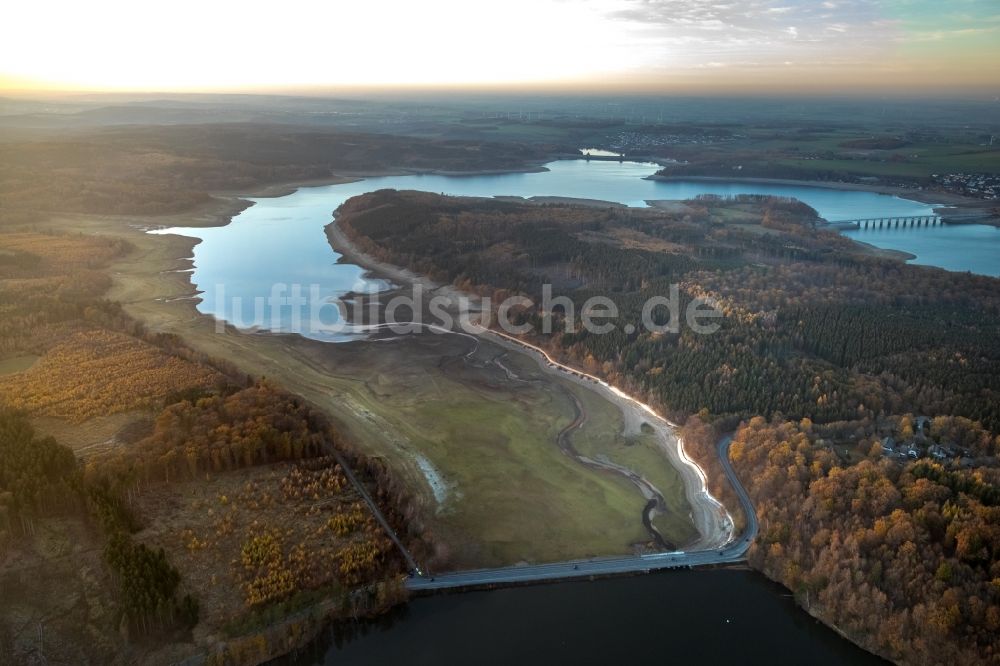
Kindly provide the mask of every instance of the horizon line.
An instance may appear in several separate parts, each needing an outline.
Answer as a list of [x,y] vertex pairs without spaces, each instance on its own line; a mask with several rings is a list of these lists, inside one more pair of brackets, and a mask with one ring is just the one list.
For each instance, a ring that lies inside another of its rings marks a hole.
[[149,87],[142,87],[0,86],[0,97],[23,98],[39,97],[106,96],[158,96],[162,95],[255,97],[270,96],[315,98],[366,95],[441,95],[445,94],[550,96],[606,97],[611,95],[644,97],[786,99],[872,98],[947,99],[965,98],[969,101],[1000,101],[1000,86],[981,86],[957,84],[915,88],[903,85],[892,87],[874,84],[842,86],[767,86],[758,84],[697,86],[684,85],[664,86],[566,84],[523,83],[519,84],[399,84],[284,86]]

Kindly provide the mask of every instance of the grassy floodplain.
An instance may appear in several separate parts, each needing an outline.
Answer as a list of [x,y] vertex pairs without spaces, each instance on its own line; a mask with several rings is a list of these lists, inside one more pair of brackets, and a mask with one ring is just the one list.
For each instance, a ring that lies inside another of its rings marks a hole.
[[576,385],[572,388],[590,417],[573,435],[573,444],[581,454],[598,459],[605,458],[611,462],[641,472],[663,495],[668,511],[654,514],[652,522],[659,532],[676,544],[683,544],[697,538],[698,534],[688,517],[691,509],[685,494],[682,480],[674,467],[663,464],[663,454],[658,448],[657,437],[641,428],[638,432],[627,432],[622,421],[620,411],[613,405],[594,393]]
[[[532,360],[484,342],[468,364],[459,361],[472,344],[459,336],[424,334],[387,342],[365,342],[331,345],[287,335],[247,334],[229,329],[219,334],[214,320],[197,312],[194,290],[189,280],[190,255],[196,239],[144,234],[152,221],[165,226],[212,226],[223,222],[241,206],[226,198],[190,214],[158,217],[67,215],[52,219],[51,227],[127,238],[136,248],[111,266],[114,285],[107,295],[153,330],[178,334],[197,350],[232,363],[246,372],[272,379],[326,411],[343,431],[373,454],[383,456],[422,498],[424,518],[456,567],[485,566],[620,554],[649,539],[640,520],[645,499],[621,476],[587,469],[560,451],[555,438],[575,418],[568,390],[573,390],[592,415],[573,436],[573,444],[589,455],[602,455],[619,464],[642,466],[642,475],[654,482],[678,513],[659,514],[654,522],[667,539],[680,545],[694,536],[679,478],[663,456],[644,444],[626,445],[617,408],[589,391],[543,374]],[[514,379],[491,360],[505,354],[503,364],[516,369]],[[87,436],[96,440],[114,434],[87,429]]]

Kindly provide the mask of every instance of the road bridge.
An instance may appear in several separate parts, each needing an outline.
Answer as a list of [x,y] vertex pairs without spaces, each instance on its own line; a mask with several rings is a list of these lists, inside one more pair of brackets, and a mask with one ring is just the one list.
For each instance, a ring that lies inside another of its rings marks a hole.
[[941,217],[936,215],[926,216],[909,216],[874,218],[865,218],[829,221],[827,225],[840,229],[850,229],[854,230],[861,229],[879,229],[912,228],[939,226],[944,223]]

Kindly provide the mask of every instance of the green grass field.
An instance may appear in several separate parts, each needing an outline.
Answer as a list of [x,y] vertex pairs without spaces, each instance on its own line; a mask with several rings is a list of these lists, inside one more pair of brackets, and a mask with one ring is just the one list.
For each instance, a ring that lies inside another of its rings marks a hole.
[[598,459],[604,457],[614,463],[625,466],[640,473],[662,493],[668,508],[668,512],[657,515],[653,522],[662,535],[673,544],[684,544],[699,536],[689,518],[691,508],[685,495],[683,483],[678,472],[669,462],[657,446],[654,435],[645,433],[628,437],[623,436],[622,418],[619,409],[590,390],[574,385],[573,391],[584,405],[589,415],[588,421],[573,434],[572,441],[579,452],[592,458]]
[[[632,543],[648,540],[640,520],[645,500],[625,479],[589,470],[560,451],[556,436],[574,417],[572,400],[539,371],[533,360],[516,353],[505,354],[504,363],[526,381],[509,380],[497,366],[473,367],[456,361],[440,367],[441,351],[463,351],[460,338],[434,336],[430,341],[402,340],[398,348],[363,362],[374,379],[365,382],[369,394],[353,394],[379,424],[395,456],[407,457],[417,451],[433,465],[447,485],[447,497],[434,514],[435,532],[453,548],[457,566],[476,566],[545,561],[626,553]],[[486,344],[475,357],[480,364],[502,351]],[[616,408],[605,402],[613,411],[594,416],[621,426]],[[595,406],[603,400],[591,393]],[[406,356],[405,367],[395,352]],[[416,480],[430,491],[425,479]]]

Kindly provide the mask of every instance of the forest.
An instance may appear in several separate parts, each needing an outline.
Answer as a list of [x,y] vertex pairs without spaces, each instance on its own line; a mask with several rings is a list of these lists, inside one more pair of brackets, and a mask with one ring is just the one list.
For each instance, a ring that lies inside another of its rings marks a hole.
[[[364,250],[373,256],[499,300],[507,293],[522,293],[537,305],[520,313],[520,321],[533,323],[534,341],[644,396],[679,418],[705,409],[717,421],[732,425],[752,416],[808,417],[820,422],[904,412],[957,415],[980,421],[990,430],[1000,431],[1000,293],[993,278],[913,266],[871,255],[837,233],[816,227],[815,214],[800,204],[763,199],[757,202],[756,224],[726,223],[711,209],[733,204],[745,212],[749,201],[693,200],[685,213],[638,209],[598,209],[560,204],[539,205],[383,191],[351,199],[340,208],[337,224]],[[684,327],[678,333],[652,334],[641,330],[640,310],[648,298],[669,293],[670,284],[679,284],[684,303],[695,297],[709,298],[724,315],[719,332],[701,336]],[[543,283],[581,306],[590,295],[607,295],[616,302],[620,315],[613,332],[601,335],[554,326],[552,336],[542,334],[542,317],[562,315],[539,312]],[[648,239],[649,250],[635,245],[636,232]],[[618,240],[623,230],[631,232],[629,246]],[[673,249],[660,249],[659,241],[668,241]],[[626,323],[636,327],[635,333],[625,334]]]
[[4,375],[0,384],[0,399],[10,407],[25,410],[36,416],[50,416],[78,424],[96,416],[159,408],[170,394],[194,387],[206,388],[244,380],[232,368],[197,353],[174,336],[151,332],[124,313],[120,305],[103,298],[110,283],[106,265],[130,251],[127,242],[90,235],[30,232],[0,233],[0,356],[31,355],[38,360],[25,371]]
[[15,531],[21,532],[31,529],[32,518],[72,507],[79,498],[80,480],[75,457],[70,449],[59,445],[52,437],[39,437],[24,415],[4,407],[0,409],[0,545],[7,543]]
[[[190,577],[190,584],[200,591],[209,626],[238,636],[240,628],[254,627],[260,618],[273,616],[275,607],[294,612],[317,593],[344,605],[351,594],[398,579],[403,569],[398,553],[344,472],[343,464],[351,464],[372,495],[380,490],[359,456],[326,421],[324,416],[295,397],[264,381],[248,387],[221,393],[193,394],[165,407],[156,419],[151,432],[132,447],[87,463],[85,477],[107,479],[118,492],[134,495],[138,512],[153,526],[146,538],[165,550]],[[385,512],[417,552],[421,552],[421,536],[397,520],[399,512],[388,506]]]
[[[808,421],[771,421],[756,417],[738,431],[730,452],[733,463],[752,496],[761,521],[761,535],[749,554],[751,564],[793,591],[800,605],[831,623],[866,648],[900,663],[993,663],[1000,651],[1000,468],[950,469],[925,459],[900,465],[875,453],[861,456],[859,461],[846,466],[826,443],[837,434]],[[860,441],[878,440],[871,423],[837,424],[862,430]],[[948,424],[975,437],[984,434],[974,423]]]
[[[19,583],[26,562],[55,585],[83,585],[110,611],[97,619],[74,613],[52,620],[50,606],[41,610],[50,645],[77,645],[83,632],[103,632],[90,655],[98,661],[122,647],[114,642],[123,638],[136,652],[231,626],[225,636],[235,644],[269,626],[281,626],[288,615],[330,599],[339,613],[377,613],[406,598],[396,581],[402,569],[396,550],[344,474],[342,465],[348,465],[399,533],[419,555],[429,552],[406,492],[381,461],[368,459],[316,410],[274,384],[258,382],[227,365],[193,350],[176,336],[152,332],[126,314],[120,304],[105,299],[111,262],[132,250],[127,242],[91,235],[18,231],[0,234],[0,361],[28,359],[0,370],[0,585],[30,606],[30,590]],[[124,424],[108,441],[74,450],[39,432],[40,424],[65,423],[67,433],[118,414]],[[99,552],[100,572],[81,583],[62,550],[39,558],[53,535],[69,535]],[[209,492],[221,486],[233,487],[217,512],[186,501],[191,487]],[[32,646],[6,630],[0,631],[0,655],[20,655]],[[242,546],[252,553],[260,540],[270,539],[267,554],[235,567]],[[166,524],[157,511],[178,506],[183,509]]]
[[4,408],[0,410],[0,555],[13,548],[19,540],[34,533],[47,518],[60,515],[85,518],[99,523],[105,534],[104,560],[114,573],[119,589],[120,610],[128,625],[145,633],[155,628],[162,629],[178,622],[188,625],[197,624],[198,614],[197,602],[189,595],[178,598],[179,571],[167,562],[164,552],[151,550],[132,538],[137,524],[128,513],[121,496],[111,492],[101,480],[85,482],[72,451],[49,437],[39,437],[23,413]]

